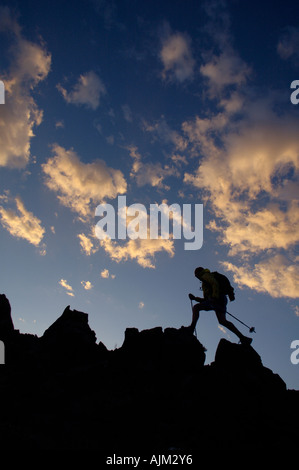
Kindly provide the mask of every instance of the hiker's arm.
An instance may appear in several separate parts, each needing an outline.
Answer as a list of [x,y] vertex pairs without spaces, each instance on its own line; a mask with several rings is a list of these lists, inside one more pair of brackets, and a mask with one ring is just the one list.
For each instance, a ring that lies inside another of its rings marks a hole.
[[204,298],[197,297],[192,294],[189,294],[189,298],[190,300],[194,300],[198,302],[202,301],[203,299]]

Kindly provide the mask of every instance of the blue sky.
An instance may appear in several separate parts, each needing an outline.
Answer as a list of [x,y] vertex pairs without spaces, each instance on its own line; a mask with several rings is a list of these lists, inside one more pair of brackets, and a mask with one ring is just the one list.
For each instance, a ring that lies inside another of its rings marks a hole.
[[[259,2],[245,1],[116,1],[40,2],[26,1],[0,2],[0,78],[5,84],[5,104],[0,106],[0,189],[1,291],[10,299],[15,329],[40,335],[60,315],[66,306],[89,313],[89,321],[97,336],[109,349],[122,346],[125,328],[179,327],[191,323],[191,310],[188,292],[198,295],[199,284],[193,276],[194,268],[199,265],[227,273],[235,286],[236,301],[228,306],[229,311],[257,330],[253,345],[262,358],[264,364],[282,377],[290,388],[299,388],[299,366],[291,364],[291,342],[299,338],[298,269],[298,234],[299,106],[290,103],[291,82],[299,78],[299,20],[294,1]],[[116,206],[118,195],[127,195],[127,206],[137,202],[148,208],[153,203],[204,204],[203,247],[198,251],[184,250],[184,240],[100,240],[95,237],[95,207],[104,202]],[[237,341],[233,334],[219,328],[214,312],[202,312],[197,328],[198,339],[207,347],[207,363],[212,362],[220,337]]]

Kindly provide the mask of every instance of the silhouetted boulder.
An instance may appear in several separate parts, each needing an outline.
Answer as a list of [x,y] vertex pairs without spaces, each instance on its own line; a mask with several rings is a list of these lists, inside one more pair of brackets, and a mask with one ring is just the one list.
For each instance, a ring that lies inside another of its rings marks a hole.
[[218,345],[215,356],[215,365],[219,367],[229,375],[236,381],[242,382],[252,389],[257,388],[263,389],[264,392],[272,391],[272,393],[281,392],[286,390],[286,384],[280,377],[278,374],[274,374],[271,370],[263,366],[261,358],[252,346],[232,343],[225,339],[221,339]]

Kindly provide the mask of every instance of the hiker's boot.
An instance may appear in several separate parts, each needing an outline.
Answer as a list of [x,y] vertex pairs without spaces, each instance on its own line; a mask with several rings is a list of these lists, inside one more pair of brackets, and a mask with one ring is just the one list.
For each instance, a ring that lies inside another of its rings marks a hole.
[[194,333],[195,328],[192,324],[186,327],[184,326],[181,327],[182,331],[186,332],[188,334],[193,335]]
[[242,336],[240,339],[241,344],[243,345],[247,345],[247,346],[251,345],[252,341],[252,338],[246,337],[247,336]]

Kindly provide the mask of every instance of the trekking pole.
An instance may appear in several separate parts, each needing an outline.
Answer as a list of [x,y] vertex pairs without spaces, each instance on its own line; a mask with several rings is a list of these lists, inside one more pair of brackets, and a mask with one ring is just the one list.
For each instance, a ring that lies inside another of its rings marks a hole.
[[[193,301],[194,300],[190,299],[191,305],[192,315],[192,319],[193,317]],[[195,325],[194,332],[196,339],[197,337],[196,326]]]
[[229,312],[227,310],[226,313],[227,313],[232,317],[248,328],[250,333],[256,333],[255,329],[254,327],[250,327],[244,323],[244,322],[240,320]]

